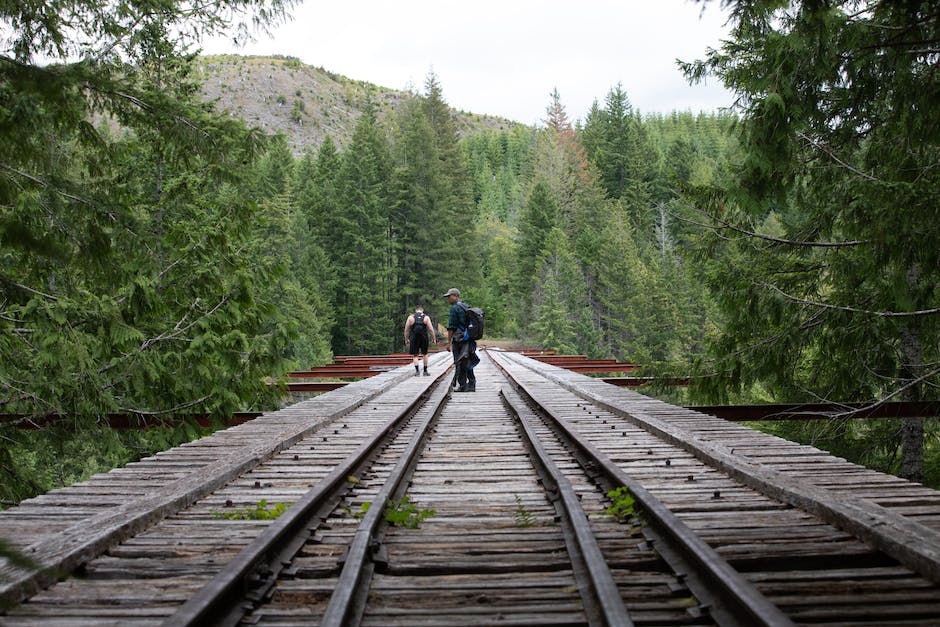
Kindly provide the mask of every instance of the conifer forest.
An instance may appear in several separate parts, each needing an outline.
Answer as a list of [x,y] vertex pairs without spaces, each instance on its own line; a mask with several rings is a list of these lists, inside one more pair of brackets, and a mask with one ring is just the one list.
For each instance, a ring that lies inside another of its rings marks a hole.
[[[486,310],[487,339],[638,363],[647,377],[691,377],[689,388],[652,387],[646,393],[677,403],[866,402],[940,399],[940,10],[934,2],[725,2],[732,9],[731,38],[681,67],[690,81],[719,80],[736,94],[729,112],[640,112],[622,84],[612,85],[583,119],[570,119],[562,93],[546,88],[544,120],[536,127],[507,122],[500,128],[459,128],[444,85],[434,73],[389,107],[367,88],[354,101],[358,114],[348,133],[295,149],[285,130],[263,130],[219,109],[201,95],[200,56],[187,43],[230,24],[273,23],[292,8],[288,0],[223,0],[205,5],[141,0],[0,3],[4,50],[0,55],[0,415],[0,497],[5,505],[196,437],[202,432],[188,416],[275,408],[284,400],[283,373],[329,362],[334,355],[400,353],[406,315],[421,304],[436,323],[447,320],[443,291],[458,286],[465,300]],[[940,487],[940,424],[937,419],[857,420],[847,414],[820,421],[765,423],[761,427],[882,470]],[[118,412],[161,428],[115,432],[104,418]]]

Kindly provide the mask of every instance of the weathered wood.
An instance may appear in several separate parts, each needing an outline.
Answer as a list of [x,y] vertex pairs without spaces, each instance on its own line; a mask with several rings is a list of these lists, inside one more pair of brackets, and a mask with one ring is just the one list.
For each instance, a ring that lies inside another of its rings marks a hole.
[[849,531],[864,541],[873,544],[936,583],[940,583],[940,533],[913,520],[869,501],[807,483],[795,481],[785,473],[763,466],[735,453],[734,447],[707,440],[688,430],[679,428],[655,414],[680,415],[685,411],[645,398],[636,403],[621,389],[598,389],[603,384],[557,369],[550,373],[551,366],[532,361],[538,372],[567,390],[687,451],[708,464],[725,472],[735,479],[771,497],[810,512]]
[[[610,391],[596,380],[571,373],[544,377],[557,370],[542,364],[530,368],[511,365],[561,415],[668,507],[794,620],[831,623],[930,624],[940,621],[940,588],[857,537],[852,526],[837,527],[741,479],[737,472],[756,467],[764,480],[855,501],[902,518],[940,526],[940,494],[848,463],[811,447],[793,444],[621,390]],[[159,505],[177,485],[202,479],[222,461],[308,427],[306,438],[287,443],[221,485],[121,543],[102,543],[103,555],[86,561],[80,577],[67,579],[32,597],[0,621],[52,624],[158,624],[270,524],[266,521],[220,519],[213,516],[255,506],[261,499],[294,503],[356,447],[359,436],[384,420],[423,384],[408,367],[399,376],[384,374],[289,409],[44,496],[0,516],[0,534],[15,529],[37,546],[56,533],[78,534],[79,527],[151,501]],[[362,624],[576,624],[587,621],[551,496],[541,483],[496,392],[506,383],[485,356],[478,373],[478,393],[453,395],[415,470],[407,495],[417,507],[436,511],[416,529],[388,528],[380,538],[380,559]],[[622,525],[604,512],[611,502],[548,428],[535,426],[544,445],[573,486],[631,617],[640,624],[697,624],[697,602],[634,522]],[[354,515],[374,499],[403,448],[397,439],[349,484],[349,492],[294,558],[266,604],[255,610],[249,621],[306,624],[316,623],[330,600],[348,543],[360,522]],[[375,394],[326,428],[322,421],[358,399],[365,389]],[[706,445],[719,463],[689,449],[687,441]],[[650,423],[667,435],[649,432]]]

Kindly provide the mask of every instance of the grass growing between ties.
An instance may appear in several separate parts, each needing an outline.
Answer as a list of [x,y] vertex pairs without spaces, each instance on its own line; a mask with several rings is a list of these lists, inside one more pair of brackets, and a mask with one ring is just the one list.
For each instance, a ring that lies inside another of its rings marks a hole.
[[515,495],[517,506],[514,517],[515,517],[515,523],[517,527],[525,528],[534,526],[536,523],[534,516],[526,509],[518,495]]
[[626,522],[631,520],[637,516],[638,512],[634,498],[626,486],[621,487],[610,491],[605,495],[611,500],[611,505],[605,509],[605,513],[621,522]]
[[[419,509],[415,504],[411,503],[409,497],[405,496],[397,500],[389,500],[386,507],[384,517],[385,521],[390,525],[404,528],[415,529],[419,527],[421,522],[436,514],[436,510],[432,509]],[[353,515],[357,518],[361,518],[368,512],[371,507],[371,502],[366,502],[361,505],[361,511]]]
[[274,503],[269,509],[266,499],[261,499],[254,507],[250,507],[234,510],[229,512],[215,511],[211,512],[214,518],[230,520],[274,520],[284,513],[290,505],[282,502]]

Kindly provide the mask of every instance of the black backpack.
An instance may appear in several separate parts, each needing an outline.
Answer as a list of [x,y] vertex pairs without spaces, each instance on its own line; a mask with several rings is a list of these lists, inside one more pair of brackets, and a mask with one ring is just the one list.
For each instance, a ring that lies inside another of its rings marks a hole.
[[411,332],[416,337],[423,337],[427,336],[427,326],[425,320],[426,317],[424,313],[418,312],[413,314],[414,318],[414,322],[412,327]]
[[484,312],[481,308],[475,307],[470,307],[464,303],[463,306],[466,313],[467,329],[469,339],[474,340],[478,340],[482,338],[484,333]]

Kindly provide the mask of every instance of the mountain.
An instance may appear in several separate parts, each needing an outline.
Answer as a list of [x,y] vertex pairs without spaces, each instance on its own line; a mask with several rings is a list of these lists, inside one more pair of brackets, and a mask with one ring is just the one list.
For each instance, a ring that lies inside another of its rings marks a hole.
[[[218,109],[271,133],[284,132],[295,154],[308,150],[315,151],[327,135],[340,146],[345,146],[349,141],[366,94],[371,92],[380,122],[392,114],[399,102],[410,95],[408,91],[390,89],[347,78],[321,68],[307,65],[295,58],[278,56],[266,57],[225,55],[221,56],[202,56],[197,59],[197,67],[203,82],[203,94],[206,99],[215,102]],[[460,134],[468,134],[485,129],[507,129],[519,123],[502,118],[453,110],[453,115]]]

